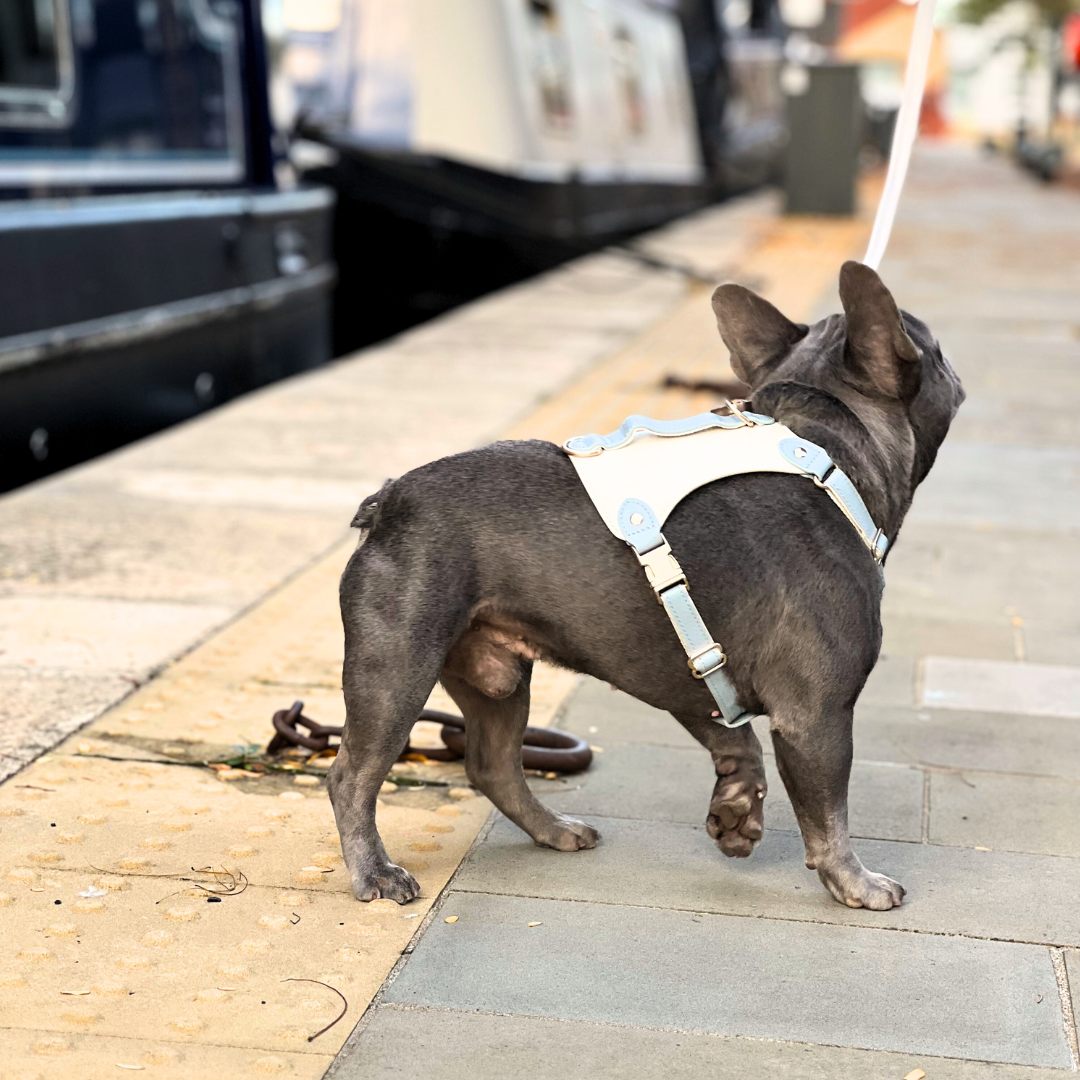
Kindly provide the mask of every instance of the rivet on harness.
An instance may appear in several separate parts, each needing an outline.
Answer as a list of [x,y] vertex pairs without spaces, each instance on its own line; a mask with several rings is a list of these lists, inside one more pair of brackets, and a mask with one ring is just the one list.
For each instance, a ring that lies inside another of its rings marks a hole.
[[613,534],[630,545],[644,569],[651,588],[666,611],[687,654],[691,674],[704,682],[717,703],[722,724],[732,729],[748,722],[755,716],[740,706],[735,687],[724,669],[727,659],[722,646],[712,638],[691,598],[687,580],[660,529],[673,509],[688,493],[713,480],[753,472],[778,472],[809,477],[832,498],[863,540],[879,569],[889,541],[875,524],[850,479],[832,461],[826,451],[767,416],[741,410],[736,403],[729,403],[730,415],[706,413],[675,421],[660,421],[634,415],[606,437],[593,434],[572,438],[562,444],[601,518]]

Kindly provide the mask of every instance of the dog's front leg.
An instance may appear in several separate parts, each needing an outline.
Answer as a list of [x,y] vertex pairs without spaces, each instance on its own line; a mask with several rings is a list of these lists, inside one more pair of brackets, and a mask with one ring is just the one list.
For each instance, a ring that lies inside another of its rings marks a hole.
[[818,871],[819,878],[836,900],[851,907],[887,910],[900,905],[906,890],[900,884],[883,875],[867,871],[852,849],[848,832],[847,797],[852,755],[852,714],[851,710],[795,715],[781,711],[771,713],[771,730],[778,768],[796,814],[804,841],[807,867]]
[[706,824],[707,830],[725,856],[745,858],[751,854],[763,836],[763,808],[767,788],[761,744],[749,723],[732,730],[708,718],[675,715],[676,719],[710,752],[718,778],[713,792]]

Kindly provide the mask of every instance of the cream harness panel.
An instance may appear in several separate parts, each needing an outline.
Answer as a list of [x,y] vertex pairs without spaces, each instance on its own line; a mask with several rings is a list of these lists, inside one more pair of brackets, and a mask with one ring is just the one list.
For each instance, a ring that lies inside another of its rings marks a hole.
[[677,421],[659,421],[632,415],[615,432],[603,437],[594,434],[568,439],[563,446],[604,523],[615,536],[632,546],[658,599],[669,616],[687,654],[691,675],[704,681],[718,705],[721,724],[737,727],[754,718],[739,703],[734,686],[724,669],[727,658],[721,645],[712,638],[691,598],[687,581],[661,530],[672,509],[692,491],[715,480],[753,472],[775,472],[806,476],[824,490],[860,535],[879,569],[889,541],[875,524],[853,484],[822,447],[801,438],[769,416],[742,411],[730,403],[731,415],[707,413]]

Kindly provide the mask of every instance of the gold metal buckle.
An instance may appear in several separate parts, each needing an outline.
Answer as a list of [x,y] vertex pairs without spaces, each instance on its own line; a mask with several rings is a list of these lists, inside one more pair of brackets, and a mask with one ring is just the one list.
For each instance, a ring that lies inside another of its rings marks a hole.
[[[702,648],[697,650],[690,655],[687,663],[694,678],[702,680],[724,667],[727,659],[722,647],[718,642],[713,641]],[[720,661],[711,668],[703,672],[698,671],[695,665],[695,661],[702,656],[706,655],[713,651],[719,652]]]
[[673,554],[667,541],[663,540],[661,544],[642,554],[637,554],[638,561],[644,567],[650,585],[656,594],[658,602],[662,603],[661,592],[680,584],[688,587],[685,576]]
[[741,420],[744,425],[748,427],[752,427],[757,426],[757,422],[747,415],[739,406],[745,406],[749,403],[747,399],[733,399],[725,398],[724,403],[730,411],[731,414]]

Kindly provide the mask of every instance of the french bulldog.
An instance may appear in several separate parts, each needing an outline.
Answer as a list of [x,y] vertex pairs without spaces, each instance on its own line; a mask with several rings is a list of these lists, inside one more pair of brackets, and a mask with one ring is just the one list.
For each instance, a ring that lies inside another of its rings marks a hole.
[[[529,711],[531,666],[540,659],[592,676],[672,714],[711,754],[717,775],[706,826],[725,856],[748,857],[762,837],[766,783],[761,746],[750,724],[730,730],[713,720],[715,705],[705,685],[691,677],[680,643],[631,549],[608,532],[562,449],[536,440],[502,442],[435,461],[388,483],[362,503],[353,523],[363,535],[341,579],[340,599],[345,635],[343,686],[347,715],[342,742],[327,782],[356,898],[411,901],[420,890],[412,875],[389,859],[374,822],[377,793],[437,680],[464,714],[467,731],[465,765],[470,782],[538,844],[568,852],[596,846],[599,833],[588,824],[547,810],[528,789],[520,760]],[[879,655],[882,575],[861,538],[825,493],[796,475],[757,473],[718,480],[690,493],[671,513],[663,530],[689,581],[705,624],[726,649],[728,670],[744,708],[767,716],[778,768],[797,816],[809,866],[837,902],[885,911],[903,902],[903,886],[864,867],[850,844],[847,815],[854,704]],[[752,389],[752,411],[767,414],[825,449],[849,477],[892,544],[965,394],[928,327],[899,308],[875,271],[851,261],[840,272],[842,311],[810,326],[792,322],[766,300],[736,283],[717,287],[711,301],[735,374]]]

